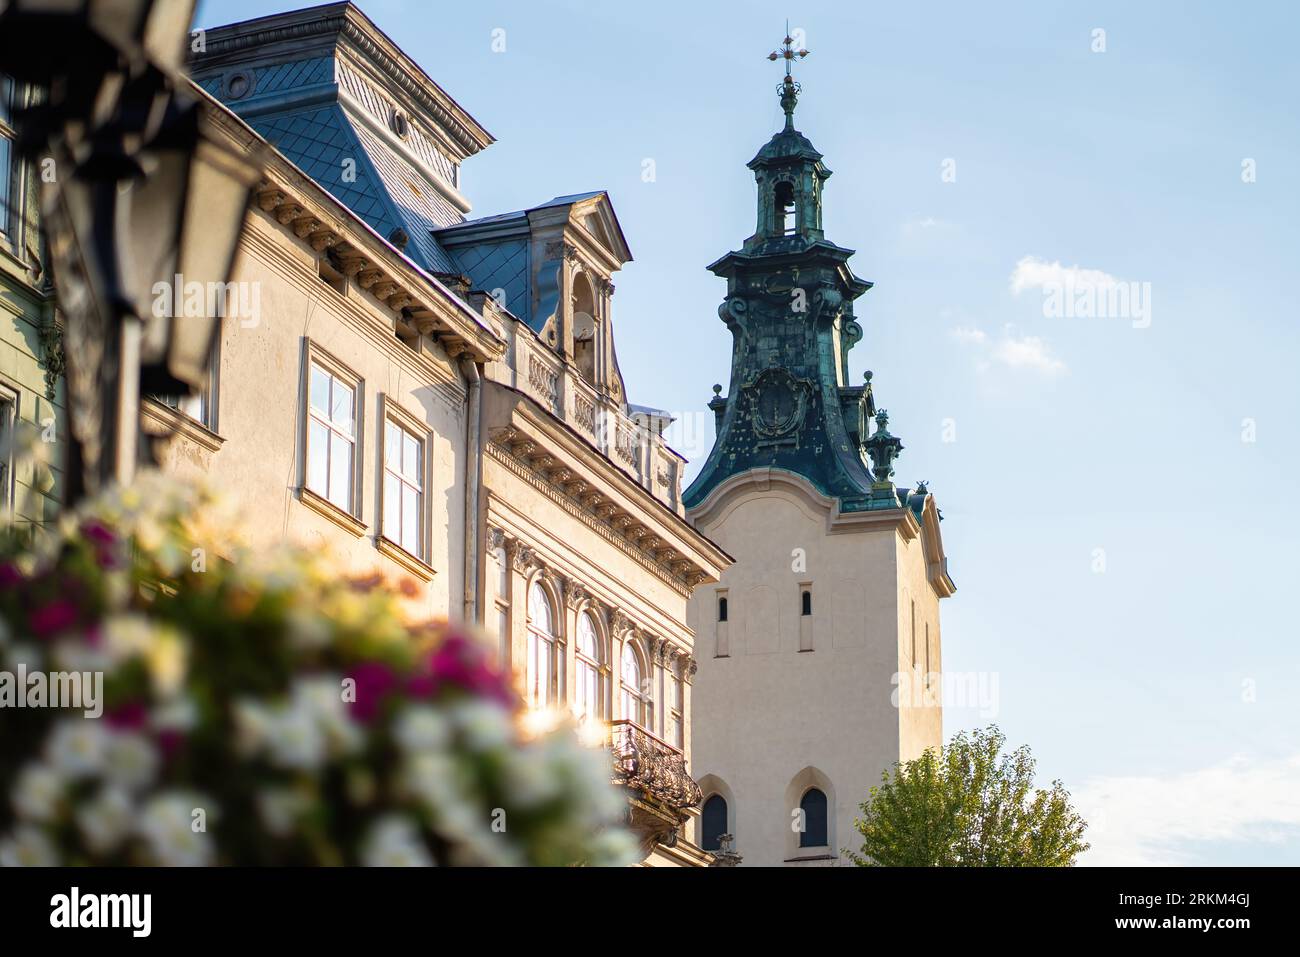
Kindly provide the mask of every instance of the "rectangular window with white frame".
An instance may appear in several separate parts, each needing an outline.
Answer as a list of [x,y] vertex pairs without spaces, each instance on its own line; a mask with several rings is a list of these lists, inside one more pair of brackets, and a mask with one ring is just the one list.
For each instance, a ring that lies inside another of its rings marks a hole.
[[683,678],[670,673],[668,678],[669,692],[668,725],[666,729],[666,736],[669,744],[680,750],[684,750],[684,697]]
[[13,110],[15,102],[16,85],[10,77],[0,74],[0,235],[11,240],[18,217],[15,183],[16,160],[15,149],[16,132],[13,126]]
[[388,398],[384,396],[383,443],[382,457],[384,465],[380,519],[380,535],[385,539],[421,561],[428,562],[426,504],[427,434],[416,418],[405,412]]
[[207,377],[202,387],[194,393],[183,397],[159,395],[153,397],[160,403],[185,415],[213,433],[218,432],[218,421],[217,417],[220,356],[219,346],[214,344],[208,367]]
[[0,457],[0,513],[6,516],[12,516],[15,495],[14,484],[14,448],[18,421],[19,397],[18,391],[0,384]]
[[305,454],[305,489],[351,516],[360,518],[360,496],[358,492],[360,468],[359,462],[362,380],[331,357],[308,343]]

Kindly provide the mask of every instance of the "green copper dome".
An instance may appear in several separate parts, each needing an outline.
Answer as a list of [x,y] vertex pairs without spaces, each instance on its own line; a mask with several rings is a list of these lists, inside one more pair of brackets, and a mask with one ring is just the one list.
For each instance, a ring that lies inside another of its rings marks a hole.
[[715,395],[709,404],[716,417],[717,440],[701,472],[683,496],[687,508],[698,506],[722,481],[752,469],[778,468],[802,476],[823,494],[838,499],[842,511],[899,507],[900,501],[892,482],[892,464],[903,444],[885,430],[883,413],[878,420],[878,437],[872,442],[869,421],[877,415],[868,374],[866,383],[854,385],[848,379],[848,354],[864,333],[855,313],[855,303],[873,284],[854,275],[848,263],[854,252],[826,240],[822,226],[823,183],[832,175],[807,137],[793,127],[793,114],[800,88],[788,74],[779,89],[786,123],[747,165],[755,175],[758,199],[756,233],[708,267],[729,285],[718,314],[734,335],[729,392]]

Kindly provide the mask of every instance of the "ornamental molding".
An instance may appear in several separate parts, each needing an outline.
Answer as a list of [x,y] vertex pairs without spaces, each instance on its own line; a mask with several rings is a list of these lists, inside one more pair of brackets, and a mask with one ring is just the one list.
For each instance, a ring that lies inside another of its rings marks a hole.
[[494,430],[487,446],[488,454],[554,501],[686,598],[695,586],[710,577],[706,571],[644,525],[640,520],[600,492],[589,491],[586,482],[556,456],[512,425]]
[[336,15],[320,15],[312,11],[302,11],[310,18],[278,24],[269,28],[237,32],[223,36],[210,31],[205,43],[206,51],[194,58],[191,71],[201,73],[221,67],[221,61],[248,50],[264,50],[276,44],[286,49],[300,50],[311,45],[311,41],[340,36],[347,39],[364,57],[363,62],[396,87],[436,120],[437,130],[462,159],[479,152],[495,140],[488,134],[443,91],[430,81],[421,82],[413,75],[408,62],[398,49],[377,39],[363,22],[357,22],[353,17],[359,15],[345,10]]
[[742,393],[750,408],[755,431],[761,437],[770,440],[783,438],[796,431],[806,419],[808,403],[814,391],[813,384],[809,379],[797,377],[784,368],[770,367],[761,371],[748,383],[742,387]]
[[[396,330],[412,339],[425,334],[442,346],[449,356],[468,353],[479,362],[495,361],[504,351],[504,343],[490,331],[489,319],[470,318],[463,313],[466,307],[451,301],[451,293],[427,285],[410,267],[398,261],[390,247],[373,245],[373,237],[364,238],[360,230],[352,232],[322,211],[310,210],[307,199],[274,174],[268,173],[254,192],[257,207],[311,248],[374,300],[395,315]],[[440,302],[439,292],[448,298]]]

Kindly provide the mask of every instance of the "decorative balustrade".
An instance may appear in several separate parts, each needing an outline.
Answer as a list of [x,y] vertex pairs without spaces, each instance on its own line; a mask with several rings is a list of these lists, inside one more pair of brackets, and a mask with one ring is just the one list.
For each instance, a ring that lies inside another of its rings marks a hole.
[[535,395],[550,409],[555,412],[559,413],[559,375],[558,371],[550,367],[535,354],[530,354],[528,368],[528,382]]
[[576,423],[581,430],[594,437],[596,432],[595,411],[596,407],[594,399],[578,392],[574,400],[574,412]]
[[678,812],[700,805],[703,797],[701,790],[688,773],[683,752],[628,720],[612,721],[610,729],[610,746],[614,760],[614,777],[616,783],[641,792],[645,796]]

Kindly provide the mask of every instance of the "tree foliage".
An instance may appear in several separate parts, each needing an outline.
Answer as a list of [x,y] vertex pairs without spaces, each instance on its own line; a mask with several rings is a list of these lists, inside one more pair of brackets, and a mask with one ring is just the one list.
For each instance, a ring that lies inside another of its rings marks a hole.
[[859,852],[846,852],[858,866],[1072,866],[1078,854],[1090,847],[1082,840],[1087,824],[1069,803],[1069,795],[1060,781],[1053,781],[1050,789],[1034,788],[1035,761],[1027,745],[1004,754],[1005,736],[995,725],[986,729],[960,733],[938,753],[928,749],[920,758],[899,764],[882,775],[882,784],[871,789],[855,827],[863,841]]

